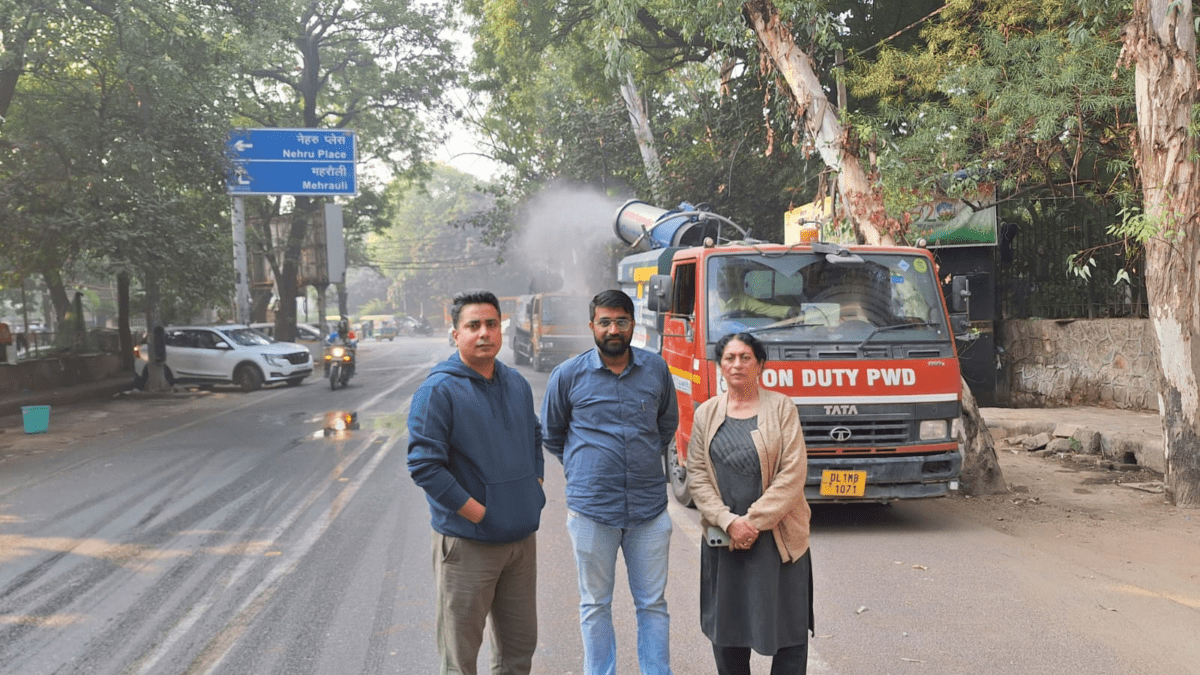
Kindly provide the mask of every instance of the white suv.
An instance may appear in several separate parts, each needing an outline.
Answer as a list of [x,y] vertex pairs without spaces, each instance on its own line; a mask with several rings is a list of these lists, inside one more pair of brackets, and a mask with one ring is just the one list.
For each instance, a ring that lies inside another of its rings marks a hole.
[[[166,375],[169,383],[212,385],[217,384],[236,384],[244,391],[255,391],[264,384],[285,382],[290,386],[298,385],[313,372],[313,361],[309,350],[298,344],[273,341],[259,332],[244,325],[170,327],[165,329]],[[145,385],[150,357],[148,345],[144,343],[135,350],[138,357],[135,361],[135,383],[139,388]]]

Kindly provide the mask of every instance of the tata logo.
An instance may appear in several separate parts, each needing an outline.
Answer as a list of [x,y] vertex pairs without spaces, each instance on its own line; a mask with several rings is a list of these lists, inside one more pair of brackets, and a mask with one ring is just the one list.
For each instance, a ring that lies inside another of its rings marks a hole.
[[839,426],[832,429],[829,433],[830,437],[835,441],[841,443],[848,441],[852,434],[851,430],[846,427]]
[[824,405],[825,415],[855,415],[859,414],[856,405],[851,404],[847,405]]

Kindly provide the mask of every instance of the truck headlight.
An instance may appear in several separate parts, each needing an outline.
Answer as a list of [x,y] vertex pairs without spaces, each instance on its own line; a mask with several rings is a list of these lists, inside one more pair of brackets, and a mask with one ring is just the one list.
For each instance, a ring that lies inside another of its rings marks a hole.
[[274,366],[279,366],[279,356],[267,354],[269,355],[264,355],[264,359],[269,365]]
[[920,422],[919,435],[919,440],[938,440],[947,438],[949,427],[946,420],[924,420]]

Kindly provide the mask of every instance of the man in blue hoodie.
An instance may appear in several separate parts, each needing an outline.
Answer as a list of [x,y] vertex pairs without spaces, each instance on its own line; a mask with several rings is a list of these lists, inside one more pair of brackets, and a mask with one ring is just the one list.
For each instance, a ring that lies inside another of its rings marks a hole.
[[536,595],[536,533],[545,499],[541,485],[544,474],[541,428],[535,413],[531,387],[520,373],[495,359],[502,345],[499,301],[488,291],[466,291],[455,296],[451,310],[457,352],[437,365],[413,397],[408,422],[409,437],[408,468],[416,484],[426,491],[433,531],[432,555],[437,588],[436,630],[442,675],[473,675],[487,617],[492,617],[492,674],[528,675],[537,642]]

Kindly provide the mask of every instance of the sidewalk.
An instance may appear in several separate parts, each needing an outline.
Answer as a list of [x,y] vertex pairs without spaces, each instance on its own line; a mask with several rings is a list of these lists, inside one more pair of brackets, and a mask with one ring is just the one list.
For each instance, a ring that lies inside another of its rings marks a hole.
[[1160,417],[1155,413],[1087,406],[1066,408],[982,408],[980,412],[996,443],[1006,438],[1032,437],[1041,434],[1063,438],[1074,437],[1079,442],[1073,451],[1100,455],[1118,464],[1136,464],[1161,474],[1165,472],[1165,456]]
[[[50,405],[54,408],[89,401],[108,399],[133,387],[133,378],[127,374],[81,385],[38,391],[27,391],[15,394],[0,396],[0,420],[12,416],[20,417],[24,406]],[[1,422],[0,426],[9,426]]]
[[[983,408],[979,411],[998,445],[1004,439],[1018,439],[1046,434],[1045,441],[1051,441],[1056,431],[1061,438],[1075,436],[1077,451],[1090,449],[1119,464],[1135,463],[1162,474],[1165,469],[1164,447],[1159,416],[1155,413],[1085,406],[1066,408]],[[53,409],[82,402],[109,399],[132,388],[132,377],[121,376],[79,386],[0,397],[0,428],[21,428],[21,407],[31,405],[50,405]]]

